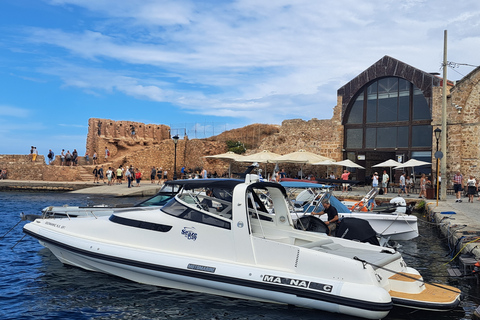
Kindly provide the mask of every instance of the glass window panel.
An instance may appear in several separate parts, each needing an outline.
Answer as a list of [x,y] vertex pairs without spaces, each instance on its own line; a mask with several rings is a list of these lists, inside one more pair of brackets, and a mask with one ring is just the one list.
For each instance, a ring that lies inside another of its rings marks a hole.
[[412,126],[412,147],[431,147],[432,145],[432,126],[428,125],[424,125],[422,126]]
[[378,122],[392,122],[397,121],[398,92],[398,78],[391,77],[387,78],[383,78],[378,81]]
[[414,88],[413,95],[413,120],[430,120],[431,118],[430,109],[428,103],[428,102],[425,98],[421,90],[417,88]]
[[397,121],[397,111],[398,97],[392,93],[384,94],[382,99],[379,94],[378,107],[378,122],[392,122]]
[[366,132],[365,145],[366,148],[376,148],[376,128],[366,128]]
[[366,122],[369,123],[373,123],[377,122],[377,97],[376,94],[374,99],[372,99],[368,98],[367,103],[367,113]]
[[396,146],[397,134],[397,127],[387,127],[385,128],[377,128],[377,148],[393,148]]
[[346,140],[346,147],[349,148],[362,148],[363,134],[363,129],[359,129],[355,128],[356,129],[347,129],[346,132],[347,137]]
[[375,82],[368,86],[367,89],[367,109],[366,122],[369,123],[373,123],[377,122],[377,91],[378,81],[375,81]]
[[389,77],[378,80],[378,90],[379,96],[383,93],[392,93],[397,94],[398,90],[398,78],[394,77]]
[[376,81],[374,82],[367,87],[367,96],[374,95],[376,98],[377,91],[378,81]]
[[357,98],[353,105],[352,105],[347,123],[352,123],[356,124],[363,123],[363,107],[364,109],[363,102],[364,104],[363,91]]
[[407,121],[409,120],[410,112],[410,98],[407,94],[406,96],[401,96],[399,97],[398,116],[398,121]]
[[397,147],[400,148],[407,148],[408,146],[408,137],[409,139],[408,130],[408,126],[400,126],[402,127],[397,127]]

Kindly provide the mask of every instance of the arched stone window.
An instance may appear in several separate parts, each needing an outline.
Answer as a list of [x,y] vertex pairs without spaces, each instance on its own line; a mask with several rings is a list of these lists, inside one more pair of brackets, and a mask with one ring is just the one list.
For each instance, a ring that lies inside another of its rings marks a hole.
[[359,90],[347,109],[344,119],[345,131],[345,149],[349,150],[368,149],[372,150],[387,149],[393,150],[404,149],[416,149],[420,150],[431,149],[432,128],[431,123],[432,118],[429,103],[420,89],[405,79],[391,76],[377,79],[367,84]]

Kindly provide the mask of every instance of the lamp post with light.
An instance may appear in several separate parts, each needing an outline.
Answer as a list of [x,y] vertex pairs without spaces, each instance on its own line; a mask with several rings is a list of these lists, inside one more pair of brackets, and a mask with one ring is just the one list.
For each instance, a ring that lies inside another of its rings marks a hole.
[[443,158],[443,154],[439,153],[439,149],[438,151],[439,145],[439,139],[441,135],[442,130],[441,129],[437,127],[434,131],[435,136],[436,140],[436,150],[435,154],[436,162],[436,191],[437,207],[438,205],[439,185],[440,181],[439,180],[439,158]]
[[174,149],[174,165],[173,180],[177,180],[176,164],[177,150],[177,144],[179,139],[178,135],[176,135],[172,137],[175,146]]

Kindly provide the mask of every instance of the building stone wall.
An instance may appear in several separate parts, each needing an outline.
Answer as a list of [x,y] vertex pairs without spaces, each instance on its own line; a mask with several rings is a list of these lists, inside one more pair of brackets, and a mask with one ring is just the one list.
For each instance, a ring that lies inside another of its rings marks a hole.
[[[91,158],[96,151],[100,160],[104,162],[105,152],[105,147],[107,147],[112,157],[121,156],[129,152],[133,149],[137,149],[157,144],[166,139],[170,139],[170,128],[165,125],[146,124],[130,121],[115,121],[107,119],[90,118],[86,144],[86,150]],[[134,133],[131,132],[133,127]]]
[[[469,175],[473,175],[478,181],[480,178],[480,67],[472,71],[455,85],[451,90],[447,102],[447,125],[448,129],[447,134],[447,166],[448,178],[451,180],[456,171],[460,171],[467,179]],[[461,107],[460,111],[455,106]]]

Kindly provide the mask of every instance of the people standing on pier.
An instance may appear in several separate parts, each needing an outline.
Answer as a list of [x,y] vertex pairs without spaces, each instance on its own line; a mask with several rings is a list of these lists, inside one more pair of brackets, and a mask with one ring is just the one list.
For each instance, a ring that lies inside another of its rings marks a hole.
[[408,195],[406,196],[410,196],[409,195],[413,190],[414,192],[414,185],[413,180],[411,176],[408,176],[406,179],[406,186]]
[[116,171],[116,184],[122,184],[123,175],[123,171],[121,165],[120,165]]
[[129,168],[127,166],[127,171],[126,169],[125,175],[127,179],[127,187],[130,188],[131,188],[131,184],[133,175],[133,169],[131,165]]
[[399,187],[400,187],[398,196],[400,196],[402,194],[406,194],[406,183],[405,172],[403,172],[399,179]]
[[151,170],[151,183],[154,184],[155,182],[155,180],[157,172],[155,167],[153,166]]
[[99,180],[100,178],[105,185],[104,175],[104,172],[103,165],[98,169]]
[[201,176],[203,179],[207,179],[208,178],[208,174],[206,169],[204,167],[201,174]]
[[425,174],[423,172],[420,179],[420,189],[419,198],[426,198],[426,184],[428,183],[428,179],[427,179]]
[[476,179],[471,175],[470,175],[468,180],[467,181],[467,190],[469,201],[469,202],[473,203],[473,199],[478,190],[478,185]]
[[31,146],[30,152],[30,156],[32,162],[33,160],[34,146]]
[[98,176],[98,170],[99,172],[98,166],[95,166],[95,167],[92,172],[93,176],[94,174],[94,179],[93,183],[97,183],[98,185],[99,181]]
[[463,175],[459,172],[461,171],[457,171],[453,178],[454,190],[454,191],[456,195],[456,201],[454,202],[462,202],[461,197],[461,191],[463,191]]
[[[350,172],[348,170],[344,170],[344,172],[341,176],[341,180],[349,180],[349,178]],[[349,184],[347,183],[343,183],[342,186],[342,192],[347,192],[348,190],[348,188]]]
[[382,186],[384,194],[387,194],[388,192],[389,175],[388,175],[386,170],[383,171],[382,180]]
[[108,184],[110,187],[112,184],[113,172],[111,167],[108,167],[108,171],[107,169],[106,173]]
[[65,153],[64,149],[62,149],[61,154],[61,166],[64,166],[65,164]]
[[169,171],[165,170],[163,172],[163,177],[164,181],[168,180],[168,172]]
[[142,174],[138,168],[136,168],[135,171],[136,186],[139,187],[140,187],[140,183],[142,175]]
[[379,178],[377,171],[376,173],[375,171],[372,177],[372,188],[376,190],[378,188]]

